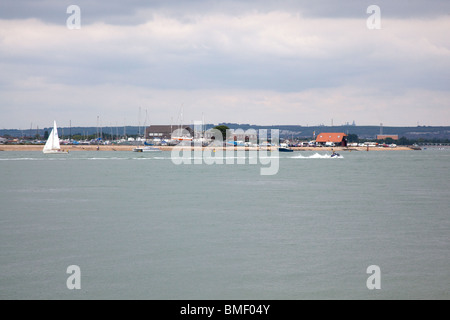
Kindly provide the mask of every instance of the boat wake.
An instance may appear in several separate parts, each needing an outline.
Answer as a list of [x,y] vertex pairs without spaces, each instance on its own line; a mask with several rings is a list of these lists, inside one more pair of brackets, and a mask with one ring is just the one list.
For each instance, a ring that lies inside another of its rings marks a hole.
[[[95,157],[76,156],[74,152],[70,158],[63,158],[56,156],[52,158],[50,154],[44,157],[28,157],[20,158],[16,157],[12,158],[0,158],[0,161],[104,161],[137,160],[141,161],[145,160],[149,161],[160,160],[172,160],[172,157],[162,156],[141,156],[111,157],[93,156]],[[221,161],[225,162],[230,161],[237,161],[243,164],[251,160],[256,161],[259,159],[272,159],[276,156],[263,156],[259,155],[258,157],[252,156],[211,156],[199,157],[190,155],[184,159],[190,161],[203,160],[211,162]],[[322,154],[316,153],[308,156],[298,155],[283,157],[277,155],[276,158],[305,159],[320,159],[343,158],[342,155],[331,157],[331,154]]]
[[324,159],[345,158],[341,155],[332,157],[331,154],[323,154],[315,153],[315,154],[307,156],[299,155],[293,156],[288,158],[297,159]]

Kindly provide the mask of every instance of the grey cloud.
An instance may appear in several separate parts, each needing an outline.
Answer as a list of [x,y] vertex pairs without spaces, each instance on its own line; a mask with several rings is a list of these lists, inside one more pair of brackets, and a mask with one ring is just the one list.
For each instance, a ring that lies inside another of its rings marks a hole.
[[[343,113],[352,112],[361,106],[379,106],[383,112],[389,111],[389,101],[395,101],[399,122],[412,104],[416,106],[416,118],[425,112],[419,106],[436,95],[429,108],[437,111],[432,120],[444,119],[447,111],[442,111],[448,97],[449,60],[448,23],[445,18],[431,19],[449,12],[450,1],[377,1],[382,11],[382,30],[370,31],[365,27],[366,9],[372,1],[180,1],[110,1],[106,2],[76,1],[82,10],[82,29],[70,32],[65,26],[67,15],[65,10],[73,1],[1,1],[0,4],[0,40],[0,110],[19,110],[34,117],[48,117],[46,113],[56,109],[62,115],[66,113],[58,107],[65,106],[68,114],[81,109],[91,113],[92,120],[101,112],[110,113],[112,118],[123,119],[124,111],[119,109],[126,104],[138,106],[141,101],[166,108],[170,104],[178,106],[184,100],[199,105],[195,111],[208,113],[207,106],[215,105],[214,121],[242,121],[231,118],[238,113],[244,122],[256,110],[252,122],[283,121],[283,112],[302,117],[305,110],[312,114],[318,109],[319,114],[303,120],[320,122],[338,109]],[[356,121],[376,115],[376,110],[363,110]],[[161,123],[168,122],[165,111],[152,110]],[[16,111],[2,121],[22,121]]]
[[24,0],[8,0],[0,2],[0,19],[24,19],[35,18],[43,21],[57,24],[65,23],[67,17],[66,8],[72,4],[78,5],[82,10],[83,24],[89,24],[99,22],[122,25],[139,24],[149,20],[156,13],[177,17],[181,19],[191,15],[214,13],[221,13],[238,16],[252,11],[261,12],[279,11],[296,12],[300,13],[306,17],[325,18],[352,18],[365,17],[367,6],[375,4],[381,7],[383,16],[394,18],[428,17],[445,16],[450,15],[450,2],[446,0],[434,0],[430,1],[418,0],[403,0],[399,1],[383,0],[376,1],[370,0],[349,0],[345,1],[325,0],[312,1],[308,0],[262,0],[258,1],[250,0],[223,0],[219,1],[207,0],[191,0],[187,1],[175,0],[164,0],[142,1],[136,0],[124,1],[118,0],[102,1],[80,0],[76,1],[68,0],[50,0],[46,1]]
[[[203,89],[236,88],[274,90],[286,92],[353,84],[386,87],[409,86],[444,89],[448,86],[444,80],[448,77],[448,44],[440,44],[447,54],[430,54],[424,45],[416,46],[413,35],[400,44],[397,40],[404,32],[395,37],[391,36],[392,32],[365,33],[354,29],[355,23],[347,22],[347,26],[316,25],[312,32],[320,41],[316,44],[290,43],[308,35],[307,31],[298,32],[289,25],[281,30],[287,38],[282,41],[272,34],[260,35],[261,27],[268,19],[277,23],[285,17],[257,15],[248,17],[256,24],[256,30],[243,28],[238,24],[232,29],[219,23],[200,21],[185,34],[193,39],[183,37],[183,24],[176,25],[171,33],[163,36],[152,34],[153,25],[144,28],[132,27],[125,31],[119,27],[83,27],[80,32],[44,27],[42,33],[55,32],[55,36],[36,40],[35,45],[25,42],[24,47],[12,48],[16,51],[13,55],[0,47],[0,56],[4,65],[8,64],[10,70],[16,70],[8,73],[37,77],[44,76],[52,82],[76,85],[85,84],[118,83],[162,89]],[[423,38],[439,29],[433,29],[417,36]],[[408,31],[412,34],[423,27],[419,26]],[[30,24],[29,29],[38,29],[39,24]],[[364,19],[358,27],[365,31]],[[294,17],[290,17],[296,28],[298,22]],[[217,28],[213,34],[208,32],[210,27]],[[163,32],[167,32],[164,24],[159,26]],[[226,18],[224,24],[230,23],[231,19]],[[79,41],[72,41],[72,37],[76,37]],[[346,33],[352,34],[349,40]],[[300,29],[304,24],[298,23]]]

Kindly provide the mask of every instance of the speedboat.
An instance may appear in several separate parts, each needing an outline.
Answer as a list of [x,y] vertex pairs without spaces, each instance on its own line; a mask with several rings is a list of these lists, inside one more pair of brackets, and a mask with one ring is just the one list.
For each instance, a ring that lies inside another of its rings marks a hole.
[[335,152],[334,152],[331,154],[331,158],[338,157],[340,157],[340,154],[339,154]]
[[280,152],[293,152],[293,150],[289,148],[281,147],[279,147],[278,150]]

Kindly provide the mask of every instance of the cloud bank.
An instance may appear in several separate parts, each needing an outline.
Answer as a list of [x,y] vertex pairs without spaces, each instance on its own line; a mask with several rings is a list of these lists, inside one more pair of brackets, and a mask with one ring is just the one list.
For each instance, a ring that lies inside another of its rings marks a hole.
[[0,12],[0,128],[29,128],[31,122],[44,127],[56,119],[62,125],[94,125],[100,115],[104,125],[138,125],[138,109],[147,110],[150,124],[165,124],[177,118],[182,107],[185,122],[204,119],[208,122],[232,122],[268,125],[275,124],[315,125],[332,121],[336,124],[354,121],[358,124],[414,125],[418,122],[429,125],[448,125],[450,69],[449,5],[437,0],[435,7],[424,1],[396,2],[395,6],[389,2],[381,2],[381,30],[369,30],[366,25],[368,1],[349,1],[340,6],[331,0],[311,3],[304,1],[262,2],[230,1],[151,1],[144,5],[139,1],[126,2],[112,1],[106,6],[80,0],[81,26],[80,30],[70,30],[66,24],[68,3],[54,2],[16,1]]

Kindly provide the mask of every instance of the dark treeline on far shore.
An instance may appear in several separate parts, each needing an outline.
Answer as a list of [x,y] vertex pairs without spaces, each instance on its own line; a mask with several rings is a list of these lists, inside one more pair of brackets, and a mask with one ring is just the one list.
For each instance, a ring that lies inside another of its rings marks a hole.
[[[397,135],[399,139],[395,141],[396,144],[403,145],[408,145],[416,143],[450,143],[450,126],[418,126],[410,127],[368,126],[345,125],[335,126],[329,126],[321,125],[317,126],[283,125],[263,126],[259,125],[230,123],[219,123],[219,125],[225,125],[231,129],[241,129],[245,131],[251,129],[257,130],[264,129],[278,129],[280,134],[280,138],[292,140],[309,140],[323,132],[342,132],[348,135],[348,142],[381,141],[383,140],[377,140],[377,135]],[[100,136],[106,139],[114,139],[128,137],[142,137],[145,131],[145,127],[131,126],[122,126],[120,127],[59,127],[58,131],[60,138],[66,139],[71,138],[76,140],[85,139],[93,139]],[[0,129],[0,137],[7,138],[19,138],[27,140],[36,139],[46,139],[52,128],[11,129]],[[217,126],[214,124],[205,124],[204,130]],[[173,129],[177,129],[176,124]]]

